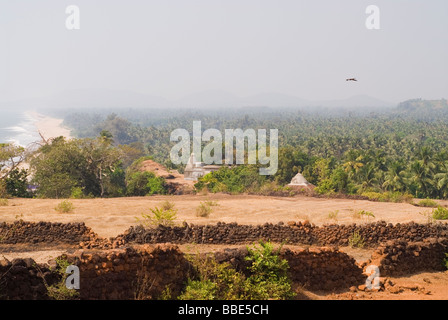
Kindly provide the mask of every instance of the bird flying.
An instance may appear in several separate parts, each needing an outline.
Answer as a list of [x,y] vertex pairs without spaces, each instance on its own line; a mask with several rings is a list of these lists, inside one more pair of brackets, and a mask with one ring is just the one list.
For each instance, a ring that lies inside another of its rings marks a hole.
[[359,81],[355,78],[349,78],[347,79],[345,80],[347,81]]

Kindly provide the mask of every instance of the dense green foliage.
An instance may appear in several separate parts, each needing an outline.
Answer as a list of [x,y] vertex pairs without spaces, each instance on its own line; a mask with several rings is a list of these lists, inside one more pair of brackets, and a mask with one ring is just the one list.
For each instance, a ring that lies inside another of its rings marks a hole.
[[416,99],[400,103],[397,108],[380,110],[292,109],[247,108],[222,110],[152,110],[148,112],[130,109],[106,116],[86,114],[73,114],[66,117],[66,124],[76,127],[85,134],[98,134],[102,129],[112,132],[117,143],[140,143],[140,147],[156,161],[181,171],[184,166],[173,166],[169,160],[169,152],[173,144],[169,139],[170,132],[176,128],[184,128],[192,132],[193,120],[202,120],[202,129],[215,128],[222,132],[228,128],[279,129],[279,166],[275,176],[259,177],[256,166],[245,166],[224,169],[198,181],[198,190],[205,186],[212,192],[225,191],[235,193],[257,190],[274,181],[280,185],[286,185],[297,172],[301,172],[309,182],[317,186],[316,192],[359,194],[368,193],[389,194],[380,199],[397,199],[402,195],[410,194],[415,197],[448,198],[448,105],[446,100],[429,101]]
[[164,179],[160,177],[156,177],[155,173],[144,171],[146,172],[133,172],[128,174],[126,178],[126,182],[127,188],[126,194],[129,196],[142,196],[156,194],[165,194],[166,192],[165,183]]
[[156,207],[150,210],[152,214],[147,214],[143,213],[141,217],[136,219],[145,227],[158,227],[159,225],[166,226],[174,226],[174,222],[177,216],[177,209],[174,209],[172,204],[168,208],[165,204],[160,208]]
[[248,254],[246,258],[251,263],[248,269],[248,276],[243,272],[238,272],[228,263],[217,263],[214,257],[209,256],[202,258],[196,256],[191,259],[193,265],[196,269],[197,273],[195,277],[189,279],[183,293],[177,298],[181,300],[265,300],[272,299],[279,300],[290,299],[294,297],[294,293],[291,287],[291,282],[288,276],[287,271],[289,267],[288,262],[284,259],[280,258],[279,254],[281,247],[274,251],[273,243],[260,241],[258,246],[248,247]]
[[11,196],[16,197],[20,197],[25,198],[32,197],[32,194],[28,190],[28,178],[29,174],[28,170],[15,168],[17,169],[12,170],[9,174],[5,180],[6,192]]
[[122,193],[114,182],[120,174],[124,180],[124,174],[120,168],[120,153],[118,149],[111,146],[109,142],[100,137],[95,139],[75,139],[68,141],[61,137],[53,140],[51,144],[47,144],[41,147],[35,154],[31,161],[31,167],[34,173],[32,182],[38,185],[38,195],[42,197],[55,198],[69,198],[75,188],[81,188],[84,194],[102,197],[108,195],[120,194]]
[[[39,196],[66,197],[79,187],[85,195],[106,196],[141,195],[167,192],[163,181],[147,173],[140,173],[135,159],[150,159],[183,173],[184,166],[171,163],[169,153],[176,142],[170,142],[170,134],[174,129],[183,128],[192,133],[193,120],[201,120],[202,130],[213,128],[220,130],[224,135],[224,129],[279,129],[278,171],[272,176],[259,176],[259,165],[245,165],[223,168],[200,179],[196,186],[198,191],[205,188],[212,192],[227,192],[231,193],[254,192],[265,194],[288,191],[284,187],[298,171],[309,181],[316,186],[315,192],[326,194],[339,193],[363,195],[374,200],[387,201],[403,201],[411,197],[448,199],[448,105],[446,100],[431,101],[416,99],[400,103],[397,108],[377,110],[361,109],[344,110],[340,109],[247,108],[218,110],[187,110],[172,109],[160,110],[126,109],[93,113],[78,113],[66,115],[65,122],[80,139],[70,142],[56,140],[40,149],[41,155],[34,162],[34,168],[39,168],[34,181],[39,187]],[[12,154],[19,154],[24,151],[2,145],[0,165],[10,160]],[[100,163],[108,158],[112,163]]]
[[19,166],[26,156],[26,151],[23,147],[8,143],[0,143],[0,198],[4,198],[9,195],[27,197],[27,181],[26,176],[29,174],[24,170],[19,170]]

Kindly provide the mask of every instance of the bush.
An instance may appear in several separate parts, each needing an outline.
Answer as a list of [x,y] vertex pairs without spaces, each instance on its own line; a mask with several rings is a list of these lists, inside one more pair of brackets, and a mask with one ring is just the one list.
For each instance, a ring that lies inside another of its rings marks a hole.
[[354,231],[350,238],[349,239],[349,243],[350,247],[355,248],[364,248],[365,244],[365,242],[364,238],[360,235],[358,231]]
[[8,206],[8,201],[9,203],[8,199],[4,198],[0,198],[0,206]]
[[248,298],[255,300],[264,300],[271,299],[280,300],[289,299],[294,296],[291,286],[291,282],[287,274],[289,267],[287,260],[281,259],[279,255],[281,249],[281,245],[276,251],[270,242],[259,241],[259,247],[248,248],[249,255],[245,259],[252,262],[249,268],[251,274],[248,279]]
[[389,201],[394,202],[403,202],[412,204],[413,202],[413,195],[410,194],[406,192],[403,193],[399,192],[388,192],[386,193],[389,200]]
[[266,180],[265,176],[259,174],[258,168],[254,165],[242,165],[231,168],[223,167],[216,171],[209,173],[204,176],[199,178],[197,183],[194,186],[196,191],[202,191],[205,187],[209,191],[214,193],[219,192],[228,192],[234,194],[242,193],[251,190],[258,190]]
[[438,206],[436,210],[435,208],[432,212],[432,215],[433,219],[438,220],[447,220],[448,218],[448,209],[440,206]]
[[174,203],[167,200],[161,203],[161,209],[164,210],[173,210],[175,205]]
[[217,293],[217,285],[209,280],[194,280],[188,279],[185,291],[177,298],[180,300],[215,300]]
[[251,261],[251,265],[248,269],[250,275],[246,277],[243,272],[238,272],[227,262],[221,263],[217,263],[213,256],[208,255],[204,258],[199,258],[199,255],[189,259],[196,271],[194,279],[189,278],[185,289],[178,299],[183,300],[257,300],[280,299],[289,299],[294,297],[294,293],[291,288],[291,282],[287,275],[287,271],[289,266],[286,260],[279,257],[279,252],[281,247],[277,250],[273,250],[273,245],[269,242],[264,242],[260,241],[258,247],[248,248],[248,255],[245,260]]
[[283,186],[279,185],[277,181],[265,181],[258,190],[255,190],[254,193],[259,194],[266,196],[293,196],[298,193],[298,192],[294,190],[287,186]]
[[201,202],[199,206],[196,209],[196,215],[199,217],[209,217],[209,216],[213,210],[212,207],[218,205],[217,202],[213,201],[203,201],[205,202]]
[[69,213],[73,211],[74,210],[74,206],[70,201],[66,200],[64,200],[55,207],[55,210],[60,213]]
[[387,201],[387,195],[385,194],[380,193],[376,192],[364,192],[360,194],[362,195],[361,196],[367,197],[369,200],[376,201]]
[[68,261],[61,257],[56,259],[57,268],[57,272],[60,278],[61,278],[59,282],[54,285],[49,286],[45,283],[49,297],[55,300],[75,300],[79,299],[79,291],[72,289],[68,289],[65,282],[69,274],[65,273],[66,269],[70,265]]
[[209,254],[204,257],[200,257],[199,255],[187,256],[188,259],[193,266],[196,272],[194,279],[189,278],[185,289],[178,299],[183,300],[212,300],[216,299],[221,300],[236,300],[245,299],[245,276],[241,273],[237,272],[228,262],[219,263],[215,260],[214,256]]
[[127,196],[141,196],[157,194],[166,194],[165,181],[162,177],[157,177],[154,173],[150,172],[136,172],[128,176],[126,180],[127,190]]
[[5,198],[9,196],[6,188],[6,182],[4,180],[0,180],[0,198]]
[[75,187],[71,189],[71,194],[70,198],[75,199],[83,199],[84,197],[83,189],[80,187]]
[[390,192],[390,191],[382,193],[368,191],[370,192],[365,192],[361,193],[361,196],[367,197],[368,199],[372,201],[389,202],[393,202],[398,203],[402,202],[411,203],[413,199],[413,196],[407,193],[395,192]]
[[422,199],[424,200],[420,200],[417,204],[417,206],[424,207],[432,207],[437,208],[438,206],[437,202],[433,201],[435,200],[427,199]]
[[154,209],[150,209],[152,214],[142,214],[142,219],[136,218],[144,227],[157,227],[158,225],[169,226],[173,226],[175,220],[177,216],[177,209],[172,209],[166,210],[155,207]]
[[337,220],[337,215],[338,217],[339,210],[334,210],[336,211],[331,211],[328,215],[328,219],[333,220]]
[[356,219],[363,219],[365,216],[368,220],[368,218],[375,218],[374,214],[370,211],[363,210],[359,210],[354,212],[353,217]]
[[29,176],[28,170],[23,169],[19,170],[20,169],[16,169],[9,173],[9,175],[6,179],[6,190],[9,195],[14,197],[29,198],[32,196],[28,190],[28,174]]

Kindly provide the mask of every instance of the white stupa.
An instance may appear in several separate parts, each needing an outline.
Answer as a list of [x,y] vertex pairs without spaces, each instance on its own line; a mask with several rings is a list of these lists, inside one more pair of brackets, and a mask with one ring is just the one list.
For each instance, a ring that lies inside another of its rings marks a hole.
[[289,187],[304,188],[310,189],[314,188],[314,185],[313,185],[306,180],[304,176],[300,173],[297,173],[291,180],[291,181],[288,185]]

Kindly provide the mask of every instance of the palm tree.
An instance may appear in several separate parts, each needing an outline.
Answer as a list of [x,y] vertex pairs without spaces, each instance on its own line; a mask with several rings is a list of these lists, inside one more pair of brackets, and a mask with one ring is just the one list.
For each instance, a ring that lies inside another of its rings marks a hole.
[[374,167],[372,166],[364,166],[362,170],[360,172],[359,179],[361,183],[360,185],[362,190],[366,190],[373,187],[377,182],[376,171]]
[[436,181],[436,185],[438,190],[439,196],[446,199],[448,196],[448,167],[447,165],[448,163],[444,163],[444,164],[441,169],[443,169],[441,171],[437,173],[434,177]]
[[421,160],[419,160],[425,169],[427,168],[429,171],[433,171],[435,169],[435,165],[432,159],[432,154],[433,154],[432,150],[428,147],[424,146],[425,147],[420,148],[418,152],[418,158]]
[[421,192],[423,197],[427,197],[430,196],[430,188],[434,181],[430,178],[429,174],[429,169],[423,165],[422,161],[415,160],[417,161],[412,162],[410,166],[410,181],[416,183],[416,184],[418,188]]
[[345,172],[347,172],[349,176],[349,178],[352,178],[358,174],[360,169],[364,166],[363,159],[363,155],[361,155],[360,151],[356,150],[351,150],[346,153],[346,157],[347,161],[342,165],[344,168]]
[[403,177],[404,173],[404,167],[401,163],[397,161],[398,162],[393,162],[390,166],[385,176],[385,180],[381,187],[385,188],[386,190],[395,191],[403,191],[405,187],[405,182]]

